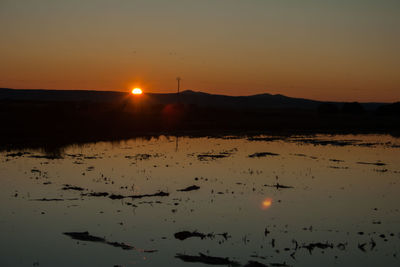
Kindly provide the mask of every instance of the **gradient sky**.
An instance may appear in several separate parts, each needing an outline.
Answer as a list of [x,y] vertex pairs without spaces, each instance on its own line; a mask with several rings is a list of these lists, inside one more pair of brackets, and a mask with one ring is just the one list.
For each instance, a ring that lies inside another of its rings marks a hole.
[[176,76],[182,76],[182,88],[231,95],[248,95],[262,93],[281,93],[289,96],[328,100],[353,101],[400,101],[400,0],[195,0],[0,0],[0,87],[26,88],[116,90],[121,91],[137,86],[151,92],[171,92],[176,90]]

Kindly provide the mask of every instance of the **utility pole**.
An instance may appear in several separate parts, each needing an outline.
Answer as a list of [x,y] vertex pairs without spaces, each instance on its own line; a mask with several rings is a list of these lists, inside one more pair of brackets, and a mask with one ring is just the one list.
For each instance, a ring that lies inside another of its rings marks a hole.
[[179,105],[180,102],[180,84],[181,78],[179,77],[176,78],[177,82],[177,99]]

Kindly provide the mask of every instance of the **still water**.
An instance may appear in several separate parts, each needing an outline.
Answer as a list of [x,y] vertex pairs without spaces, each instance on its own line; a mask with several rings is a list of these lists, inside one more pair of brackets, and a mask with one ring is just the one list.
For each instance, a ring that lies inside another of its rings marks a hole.
[[270,137],[266,136],[248,137],[193,138],[187,137],[163,137],[148,139],[135,139],[116,143],[104,142],[67,147],[55,156],[37,150],[2,151],[0,158],[0,266],[203,266],[216,263],[235,266],[264,266],[256,263],[274,266],[400,266],[400,139],[385,135],[345,135],[337,136],[319,135],[312,136]]

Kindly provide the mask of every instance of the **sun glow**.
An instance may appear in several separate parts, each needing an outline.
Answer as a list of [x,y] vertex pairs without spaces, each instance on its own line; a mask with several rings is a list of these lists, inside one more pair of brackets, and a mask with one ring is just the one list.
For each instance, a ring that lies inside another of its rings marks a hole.
[[140,95],[144,92],[139,88],[135,88],[132,90],[132,94],[136,95]]

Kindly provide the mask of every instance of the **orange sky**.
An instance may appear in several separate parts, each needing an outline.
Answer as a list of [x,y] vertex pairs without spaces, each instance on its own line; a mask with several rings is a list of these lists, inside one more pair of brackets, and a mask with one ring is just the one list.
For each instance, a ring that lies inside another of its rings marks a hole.
[[233,95],[248,95],[262,93],[278,93],[290,96],[326,100],[349,101],[400,101],[400,0],[366,0],[328,1],[312,0],[296,1],[251,0],[247,1],[231,0],[140,0],[102,0],[70,1],[48,0],[0,0],[0,60],[0,87],[27,88],[116,90],[120,91],[138,87],[150,92],[172,92],[176,90],[176,76],[182,76],[182,88],[213,93]]

